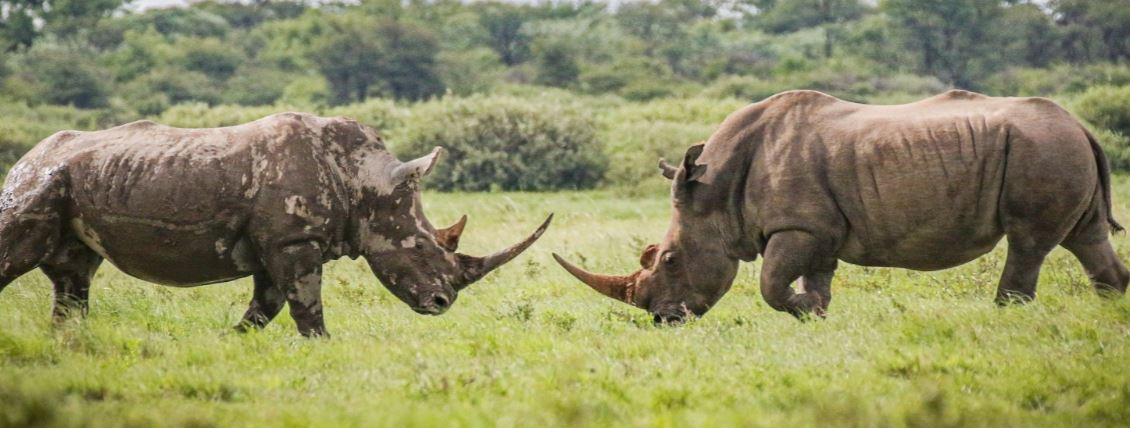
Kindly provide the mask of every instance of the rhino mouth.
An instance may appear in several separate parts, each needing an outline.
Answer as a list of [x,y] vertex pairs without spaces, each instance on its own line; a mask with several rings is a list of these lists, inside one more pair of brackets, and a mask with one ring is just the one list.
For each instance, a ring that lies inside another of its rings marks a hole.
[[413,311],[421,315],[430,315],[435,316],[440,315],[446,312],[446,308],[428,307],[410,307]]
[[455,299],[444,293],[434,293],[418,305],[410,306],[411,309],[417,313],[423,315],[440,315],[446,312],[450,307],[454,300]]

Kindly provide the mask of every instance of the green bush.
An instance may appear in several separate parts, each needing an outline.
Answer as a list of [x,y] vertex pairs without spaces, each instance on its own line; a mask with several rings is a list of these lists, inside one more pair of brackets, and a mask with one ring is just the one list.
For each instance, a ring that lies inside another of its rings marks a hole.
[[6,174],[8,168],[33,146],[45,138],[59,131],[66,130],[91,130],[103,128],[119,123],[122,119],[113,110],[88,110],[71,107],[43,105],[33,107],[22,103],[0,103],[0,127],[0,174]]
[[1092,64],[1083,66],[1073,65],[1059,65],[1049,68],[1011,68],[989,77],[982,85],[988,94],[1001,96],[1045,96],[1064,93],[1080,93],[1093,86],[1105,85],[1116,86],[1130,85],[1130,66],[1118,64]]
[[765,81],[752,76],[735,76],[731,75],[720,77],[701,91],[700,96],[710,98],[729,98],[746,100],[750,102],[758,101],[780,92],[782,88],[780,84]]
[[256,120],[275,113],[291,111],[302,111],[302,109],[289,106],[261,106],[251,107],[228,105],[223,105],[210,107],[202,103],[189,103],[175,106],[152,118],[156,122],[171,126],[189,128],[203,128],[229,126],[241,124]]
[[387,137],[391,137],[391,133],[402,126],[404,119],[408,114],[408,109],[403,106],[398,106],[393,100],[372,98],[365,102],[323,109],[318,111],[320,115],[329,117],[336,116],[342,116],[349,117],[378,130]]
[[[133,81],[122,91],[127,103],[139,110],[153,108],[152,103],[157,94],[164,94],[167,106],[190,102],[201,102],[211,105],[219,104],[222,98],[221,91],[204,74],[171,68],[160,68],[149,72]],[[161,110],[149,110],[153,115]]]
[[[220,81],[228,79],[245,60],[238,50],[218,39],[210,38],[199,39],[185,38],[178,41],[178,48],[182,53],[180,59],[181,66],[187,70],[203,73],[215,80]],[[269,76],[261,76],[262,79],[269,79]]]
[[644,104],[624,104],[602,116],[600,139],[606,142],[607,152],[611,162],[605,180],[606,184],[624,188],[662,191],[667,184],[659,174],[656,164],[660,157],[676,163],[685,152],[686,148],[709,137],[726,116],[746,105],[747,101],[730,98],[715,99],[705,98],[685,99],[666,99]]
[[292,81],[284,88],[280,101],[287,104],[308,105],[322,105],[326,104],[330,101],[331,95],[329,85],[326,80],[319,76],[304,76],[296,78]]
[[1098,128],[1093,131],[1096,138],[1100,143],[1109,162],[1112,170],[1125,172],[1130,171],[1130,135],[1117,133],[1106,129]]
[[1130,137],[1130,85],[1117,87],[1111,86],[1096,86],[1083,93],[1075,103],[1075,111],[1084,119],[1094,125]]
[[28,82],[33,101],[61,105],[71,105],[82,108],[100,108],[108,105],[109,88],[107,84],[107,73],[97,67],[91,58],[93,53],[54,48],[34,49],[23,58],[20,76],[24,81]]
[[398,144],[403,158],[425,154],[435,146],[445,147],[449,155],[427,180],[427,186],[446,191],[457,190],[484,191],[496,189],[509,190],[527,190],[580,189],[594,187],[602,178],[607,168],[607,162],[596,137],[593,124],[576,108],[568,103],[501,97],[474,96],[469,98],[447,97],[418,105],[407,119]]
[[280,99],[294,76],[273,68],[250,64],[239,68],[237,72],[227,80],[223,99],[225,103],[230,104],[248,105],[252,106],[273,104]]
[[660,176],[656,160],[663,158],[673,163],[677,163],[690,145],[706,140],[717,127],[717,124],[692,124],[665,122],[636,122],[620,124],[602,133],[607,143],[607,153],[610,160],[610,166],[605,179],[606,184],[619,187],[642,187],[650,190],[666,187],[668,182]]

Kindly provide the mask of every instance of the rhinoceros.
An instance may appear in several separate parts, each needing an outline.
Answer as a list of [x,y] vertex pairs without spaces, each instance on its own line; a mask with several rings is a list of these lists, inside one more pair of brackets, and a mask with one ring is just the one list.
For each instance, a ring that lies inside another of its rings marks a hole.
[[575,277],[603,294],[650,311],[656,323],[675,322],[706,313],[732,285],[740,261],[752,261],[761,255],[760,293],[771,308],[801,317],[825,314],[831,299],[830,285],[839,260],[858,265],[936,270],[964,264],[992,250],[1003,237],[1007,237],[1007,258],[996,295],[999,305],[1035,299],[1037,278],[1045,256],[1059,244],[1079,259],[1095,288],[1112,297],[1125,293],[1130,274],[1111,247],[1109,233],[1123,229],[1111,215],[1110,176],[1106,157],[1093,136],[1056,103],[1043,98],[997,98],[956,90],[906,105],[866,105],[848,102],[814,91],[788,91],[747,106],[729,115],[707,142],[691,146],[677,167],[660,160],[661,173],[672,181],[673,218],[664,240],[643,250],[640,270],[628,275],[592,274],[553,254],[559,263]]
[[455,300],[459,291],[527,249],[548,227],[552,214],[533,234],[516,245],[483,258],[455,253],[467,217],[449,228],[436,230],[423,214],[418,181],[432,170],[442,149],[408,162],[400,162],[388,151],[378,131],[347,118],[325,118],[296,113],[281,113],[241,125],[210,129],[180,129],[144,120],[97,132],[62,131],[37,144],[11,168],[0,197],[0,290],[23,274],[39,266],[55,288],[54,318],[61,319],[73,312],[86,313],[91,278],[104,258],[129,275],[151,282],[183,288],[253,276],[254,292],[237,330],[264,327],[287,304],[302,336],[326,335],[320,289],[322,264],[341,257],[365,258],[375,275],[393,294],[420,314],[442,314]]

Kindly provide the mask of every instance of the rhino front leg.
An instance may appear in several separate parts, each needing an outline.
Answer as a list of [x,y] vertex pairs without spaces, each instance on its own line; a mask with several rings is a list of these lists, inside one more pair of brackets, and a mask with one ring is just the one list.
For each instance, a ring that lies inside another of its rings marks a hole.
[[253,296],[248,308],[239,324],[234,327],[238,332],[245,332],[251,329],[262,329],[279,313],[286,302],[286,295],[271,279],[269,275],[261,272],[253,275],[254,287]]
[[832,297],[830,287],[835,272],[830,270],[806,274],[802,275],[799,283],[803,294],[812,293],[819,297],[819,304],[814,309],[815,314],[821,317],[825,317]]
[[[799,318],[813,312],[822,316],[827,305],[826,297],[830,301],[830,285],[835,263],[834,259],[827,263],[817,256],[820,247],[816,238],[806,232],[796,231],[774,233],[770,238],[765,251],[761,274],[761,290],[763,298],[773,309],[789,313]],[[791,284],[803,275],[805,292],[798,293],[792,289]]]
[[321,284],[322,254],[321,247],[316,241],[290,244],[272,251],[266,258],[267,269],[271,280],[282,289],[292,317],[296,323],[300,334],[307,337],[320,336],[329,336],[325,328],[322,310],[322,302],[320,294]]
[[103,258],[76,238],[70,238],[56,252],[49,260],[40,265],[40,270],[53,282],[55,294],[53,316],[55,322],[60,322],[73,315],[85,316],[88,310],[89,292],[92,278]]

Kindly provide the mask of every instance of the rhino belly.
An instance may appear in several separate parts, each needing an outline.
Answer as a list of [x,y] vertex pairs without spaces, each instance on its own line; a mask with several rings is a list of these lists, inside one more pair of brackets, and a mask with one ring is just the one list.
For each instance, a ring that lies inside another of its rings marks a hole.
[[895,267],[926,271],[950,268],[969,262],[991,251],[1004,235],[1002,231],[988,231],[973,235],[964,235],[960,232],[970,228],[955,228],[949,231],[938,229],[909,234],[882,242],[868,241],[857,233],[849,233],[840,251],[839,258],[850,263],[864,266]]
[[75,234],[88,246],[125,273],[147,281],[165,285],[187,287],[231,280],[247,276],[262,269],[249,241],[239,235],[238,231],[228,227],[229,222],[219,220],[190,224],[174,224],[153,220],[116,216],[112,218],[73,218],[70,225]]

